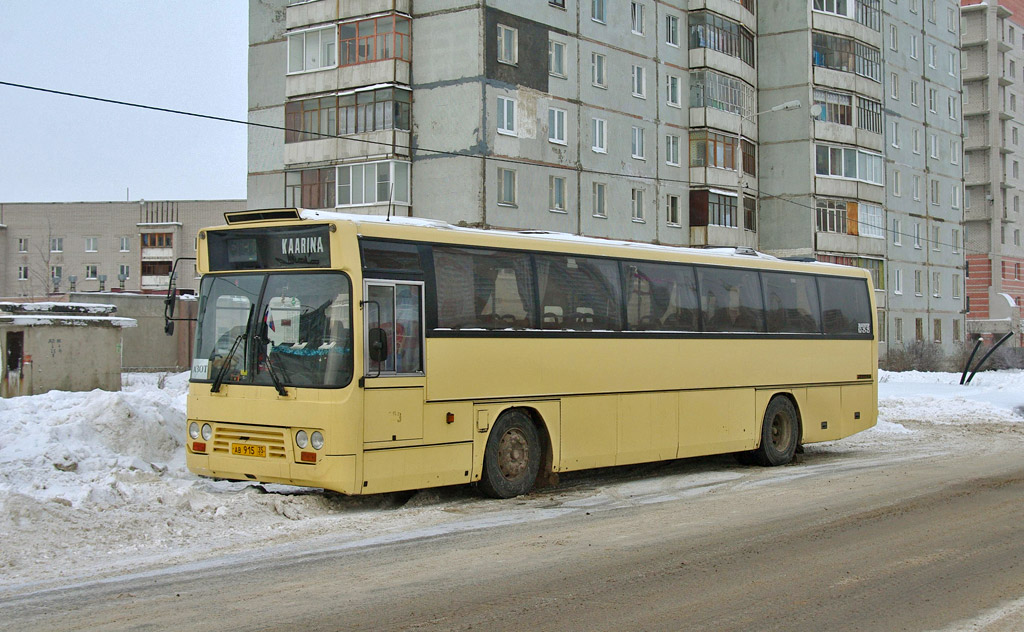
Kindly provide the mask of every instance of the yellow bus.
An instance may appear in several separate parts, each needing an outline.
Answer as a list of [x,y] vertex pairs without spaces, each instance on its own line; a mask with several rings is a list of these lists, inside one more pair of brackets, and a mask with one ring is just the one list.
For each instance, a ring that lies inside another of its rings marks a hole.
[[727,453],[764,465],[788,464],[801,444],[839,439],[873,426],[877,415],[877,346],[871,278],[866,270],[827,264],[785,261],[744,249],[703,250],[583,238],[565,234],[468,229],[423,219],[359,216],[323,211],[280,209],[226,214],[227,225],[202,229],[197,238],[197,267],[201,280],[185,432],[188,468],[198,475],[324,488],[352,495],[472,483],[490,497],[516,497],[565,471]]

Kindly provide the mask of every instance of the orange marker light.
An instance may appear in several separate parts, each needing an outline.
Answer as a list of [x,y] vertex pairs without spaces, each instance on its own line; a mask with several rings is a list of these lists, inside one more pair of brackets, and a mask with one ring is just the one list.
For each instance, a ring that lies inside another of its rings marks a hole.
[[206,452],[206,446],[205,442],[193,442],[193,452]]
[[446,415],[446,424],[450,424],[454,423],[455,419],[455,417],[453,413],[449,412]]
[[315,452],[309,452],[303,451],[300,455],[300,460],[303,462],[316,463],[316,456],[317,456]]

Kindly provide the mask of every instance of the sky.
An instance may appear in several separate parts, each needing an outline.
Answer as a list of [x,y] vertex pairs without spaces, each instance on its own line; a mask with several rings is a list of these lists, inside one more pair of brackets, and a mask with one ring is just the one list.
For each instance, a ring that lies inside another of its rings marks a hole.
[[[243,120],[247,117],[247,73],[248,17],[247,0],[0,0],[0,81]],[[226,199],[246,197],[246,126],[46,94],[0,84],[0,203],[14,202]]]

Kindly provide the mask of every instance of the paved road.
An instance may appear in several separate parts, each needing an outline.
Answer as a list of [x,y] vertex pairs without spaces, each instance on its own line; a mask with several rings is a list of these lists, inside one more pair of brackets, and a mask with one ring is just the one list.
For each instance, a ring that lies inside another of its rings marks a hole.
[[[590,506],[566,506],[555,489],[502,503],[501,516],[530,511],[530,521],[431,535],[412,540],[300,553],[293,547],[150,574],[0,598],[0,629],[99,629],[504,630],[1024,630],[1024,464],[1017,440],[1003,446],[995,439],[989,449],[971,449],[958,456],[881,457],[808,454],[797,465],[768,469],[733,470],[727,458],[693,460],[686,467],[739,472],[714,484],[661,498],[655,495]],[[584,477],[570,484],[599,486],[601,473],[595,481]],[[310,548],[325,548],[323,539],[310,543]]]

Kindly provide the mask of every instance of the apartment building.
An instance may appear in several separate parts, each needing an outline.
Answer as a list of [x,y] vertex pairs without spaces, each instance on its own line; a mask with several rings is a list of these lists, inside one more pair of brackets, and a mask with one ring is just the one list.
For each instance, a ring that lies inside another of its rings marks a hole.
[[291,205],[365,213],[425,216],[475,226],[562,231],[583,235],[692,246],[751,246],[775,254],[867,267],[876,279],[881,339],[895,344],[924,339],[950,347],[963,337],[963,249],[958,247],[963,192],[960,129],[958,23],[950,31],[944,21],[959,8],[954,0],[809,0],[798,2],[739,0],[361,0],[353,2],[273,0],[250,3],[250,121],[268,126],[250,130],[248,204],[252,208]]
[[[0,297],[20,297],[41,296],[51,293],[110,291],[166,291],[173,264],[177,257],[195,256],[195,235],[201,227],[224,223],[223,213],[245,209],[245,200],[213,200],[209,201],[151,201],[40,203],[0,203]],[[194,265],[189,264],[178,278],[180,288],[196,289]]]
[[1024,302],[1024,247],[1021,236],[1024,220],[1021,209],[1024,186],[1021,165],[1024,161],[1024,87],[1024,1],[997,3],[964,2],[962,10],[964,70],[965,172],[966,176],[965,221],[967,264],[968,328],[971,333],[993,339],[1014,331],[1013,346],[1024,346],[1021,319]]

